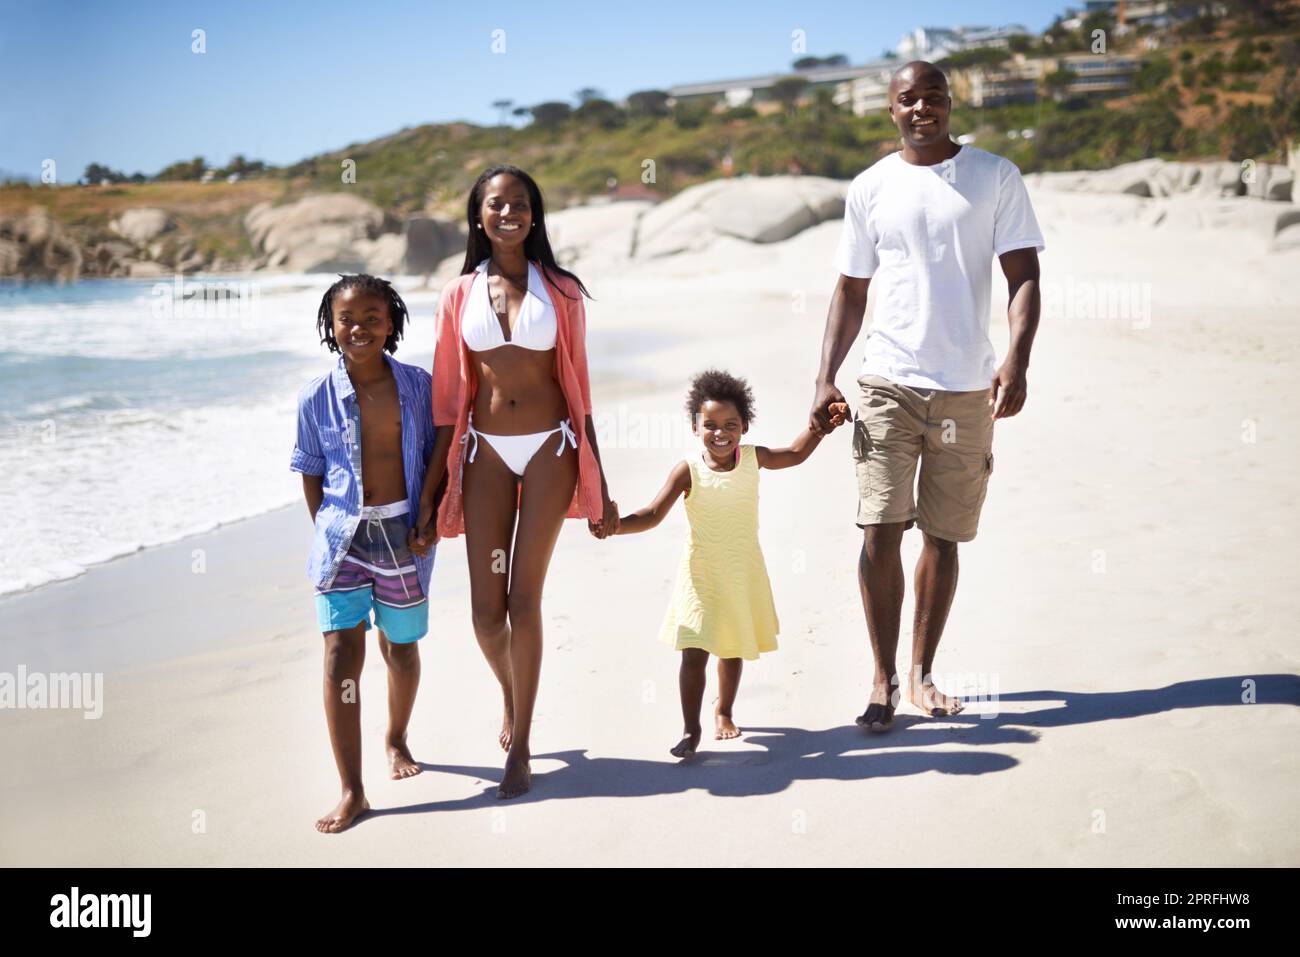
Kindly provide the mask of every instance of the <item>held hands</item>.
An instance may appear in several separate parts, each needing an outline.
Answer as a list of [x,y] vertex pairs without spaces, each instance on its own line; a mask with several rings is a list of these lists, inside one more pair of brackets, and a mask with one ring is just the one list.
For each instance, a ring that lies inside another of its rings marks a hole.
[[848,414],[848,404],[844,396],[832,382],[819,384],[809,419],[808,428],[817,435],[824,436],[844,422]]
[[408,530],[408,546],[415,555],[426,556],[439,539],[432,504],[422,500],[416,525]]
[[589,519],[589,532],[598,539],[603,539],[617,534],[619,526],[619,515],[617,503],[605,496],[603,502],[603,514],[601,519],[596,521]]
[[1027,394],[1026,370],[1023,365],[1008,358],[999,368],[992,381],[989,399],[990,408],[994,419],[1014,416],[1024,407]]

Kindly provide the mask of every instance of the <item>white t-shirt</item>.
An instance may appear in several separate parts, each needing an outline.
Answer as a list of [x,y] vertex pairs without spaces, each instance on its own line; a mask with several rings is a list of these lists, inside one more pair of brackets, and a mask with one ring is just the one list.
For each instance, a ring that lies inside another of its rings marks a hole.
[[995,354],[988,334],[993,257],[1021,248],[1046,248],[1018,168],[1006,158],[966,145],[950,159],[933,166],[912,166],[897,153],[884,157],[855,178],[848,189],[843,230],[834,262],[841,275],[872,279],[876,300],[860,374],[874,374],[911,387],[968,392],[989,387],[995,372]]

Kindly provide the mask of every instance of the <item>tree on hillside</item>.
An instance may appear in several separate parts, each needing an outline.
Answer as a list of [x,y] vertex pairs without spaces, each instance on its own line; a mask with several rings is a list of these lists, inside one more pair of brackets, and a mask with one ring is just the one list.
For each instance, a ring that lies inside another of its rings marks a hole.
[[168,166],[158,173],[155,179],[161,181],[196,181],[200,179],[208,167],[203,157],[197,156],[189,161],[181,161]]
[[978,66],[992,67],[1000,65],[1010,58],[1009,50],[992,47],[981,47],[953,52],[939,61],[936,65],[943,69],[963,69]]
[[543,128],[553,128],[558,126],[571,115],[572,109],[569,104],[561,101],[548,101],[532,106],[529,110],[532,117],[533,123]]
[[846,54],[834,54],[826,57],[806,56],[793,61],[792,68],[799,71],[825,67],[845,66],[849,63]]
[[575,92],[575,96],[580,105],[584,104],[592,100],[603,98],[603,92],[596,88],[585,87]]
[[1157,55],[1143,60],[1133,79],[1134,88],[1141,92],[1150,92],[1155,90],[1165,83],[1173,74],[1173,65],[1167,56]]
[[265,171],[266,165],[263,161],[246,159],[242,154],[236,154],[225,167],[216,173],[221,176],[237,175],[244,177],[252,176]]
[[659,90],[645,90],[629,94],[627,98],[627,107],[630,114],[637,116],[644,116],[659,117],[668,115],[667,101],[669,96],[666,92]]
[[1064,65],[1059,65],[1057,69],[1043,78],[1044,89],[1051,95],[1059,97],[1076,79],[1076,74]]
[[85,169],[82,179],[89,185],[100,185],[106,182],[111,183],[120,183],[126,181],[127,177],[122,172],[114,170],[102,164],[92,162]]
[[1259,32],[1272,31],[1287,27],[1292,17],[1290,6],[1283,0],[1223,0],[1229,16],[1242,22]]
[[616,105],[607,99],[599,98],[593,98],[584,102],[573,113],[574,118],[585,124],[594,125],[604,129],[613,129],[621,126],[625,118],[623,111]]
[[784,105],[787,113],[793,113],[798,101],[810,83],[806,78],[799,76],[786,76],[776,81],[769,90],[772,98]]
[[506,117],[508,112],[514,104],[514,101],[509,99],[500,99],[493,101],[492,106],[497,109],[500,115],[499,125],[503,126],[507,125]]

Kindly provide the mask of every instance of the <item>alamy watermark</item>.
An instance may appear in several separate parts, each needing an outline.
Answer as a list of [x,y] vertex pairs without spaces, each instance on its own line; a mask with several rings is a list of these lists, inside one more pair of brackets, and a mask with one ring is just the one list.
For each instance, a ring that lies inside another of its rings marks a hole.
[[0,672],[0,710],[51,709],[82,710],[84,719],[95,720],[103,716],[103,673],[58,673],[28,672],[26,665],[19,665],[16,672]]

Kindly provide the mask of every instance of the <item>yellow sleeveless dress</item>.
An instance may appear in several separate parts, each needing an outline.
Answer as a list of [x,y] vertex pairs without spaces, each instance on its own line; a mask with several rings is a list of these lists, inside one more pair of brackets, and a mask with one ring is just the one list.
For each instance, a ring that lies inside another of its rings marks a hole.
[[728,473],[713,472],[698,454],[688,460],[692,488],[685,502],[690,531],[678,570],[673,596],[661,628],[660,639],[677,649],[698,648],[722,658],[757,659],[760,653],[776,650],[779,625],[770,583],[758,538],[758,465],[754,446],[741,444],[738,464]]

